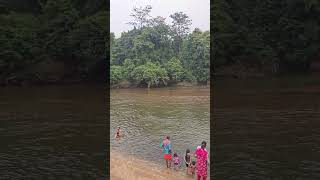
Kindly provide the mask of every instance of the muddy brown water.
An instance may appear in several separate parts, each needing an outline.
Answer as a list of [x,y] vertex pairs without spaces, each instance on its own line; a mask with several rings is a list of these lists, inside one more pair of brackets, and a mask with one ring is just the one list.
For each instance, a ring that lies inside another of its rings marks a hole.
[[[142,89],[115,89],[111,90],[111,108],[110,106],[111,120],[110,128],[111,136],[111,150],[121,152],[138,158],[165,166],[160,146],[164,135],[170,135],[173,148],[173,152],[177,152],[183,158],[188,147],[193,152],[202,141],[207,141],[207,148],[209,152],[210,146],[210,89],[207,87],[170,87],[172,88]],[[114,137],[116,128],[120,126],[125,136],[118,141]]]
[[106,136],[106,126],[107,120],[106,111],[105,90],[104,86],[88,85],[56,86],[32,87],[8,87],[0,88],[0,120],[1,124],[0,131],[0,179],[103,179],[106,174],[106,155],[107,151]]
[[320,179],[320,83],[319,79],[302,77],[298,78],[286,78],[266,80],[218,80],[214,85],[213,100],[215,129],[213,132],[213,147],[214,153],[213,164],[214,168],[213,173],[214,179],[240,179],[238,180],[251,179],[299,180],[306,179]]

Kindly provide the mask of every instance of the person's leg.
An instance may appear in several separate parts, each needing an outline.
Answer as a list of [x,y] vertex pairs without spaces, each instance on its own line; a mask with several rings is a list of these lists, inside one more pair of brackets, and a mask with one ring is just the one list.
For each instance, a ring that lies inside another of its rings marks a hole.
[[197,175],[197,180],[201,180],[201,176]]
[[203,176],[203,180],[206,180],[206,176]]
[[168,160],[164,160],[166,161],[166,165],[168,169]]

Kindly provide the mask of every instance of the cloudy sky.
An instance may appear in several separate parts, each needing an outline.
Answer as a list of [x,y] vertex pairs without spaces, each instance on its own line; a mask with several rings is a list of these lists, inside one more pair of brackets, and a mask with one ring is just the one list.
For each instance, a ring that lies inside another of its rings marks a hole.
[[197,27],[203,30],[210,30],[210,0],[110,0],[110,9],[111,13],[110,22],[110,30],[115,33],[116,37],[120,36],[121,32],[130,30],[132,27],[126,23],[130,22],[132,19],[130,15],[132,11],[133,7],[137,7],[141,6],[150,5],[152,6],[151,16],[155,17],[157,16],[161,16],[166,18],[167,23],[171,24],[171,19],[169,16],[174,13],[181,11],[187,14],[192,21],[192,25],[191,28],[192,30]]

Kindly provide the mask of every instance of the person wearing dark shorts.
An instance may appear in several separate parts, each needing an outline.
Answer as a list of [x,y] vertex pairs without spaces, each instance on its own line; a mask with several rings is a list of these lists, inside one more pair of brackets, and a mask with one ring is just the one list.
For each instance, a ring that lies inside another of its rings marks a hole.
[[186,172],[188,175],[190,168],[189,168],[191,161],[191,157],[190,150],[188,149],[186,150],[186,154],[184,158],[184,159],[186,166],[187,171]]

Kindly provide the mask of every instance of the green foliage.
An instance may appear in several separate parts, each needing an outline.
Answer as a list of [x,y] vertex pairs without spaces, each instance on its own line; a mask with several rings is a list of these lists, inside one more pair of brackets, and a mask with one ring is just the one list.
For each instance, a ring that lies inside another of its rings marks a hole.
[[134,80],[140,83],[141,84],[146,84],[149,86],[147,87],[155,86],[159,86],[161,82],[162,83],[166,84],[166,82],[164,82],[168,79],[166,70],[163,68],[157,63],[148,62],[144,64],[136,67],[133,71],[132,73]]
[[69,35],[74,28],[74,26],[78,20],[79,17],[78,12],[73,6],[70,0],[48,0],[45,5],[43,9],[43,13],[40,17],[41,22],[43,25],[40,31],[40,36],[43,41],[42,42],[47,54],[55,59],[64,59],[71,56],[70,52],[70,48],[66,42],[69,37]]
[[262,71],[268,71],[273,70],[279,66],[281,71],[307,71],[309,63],[318,56],[320,39],[319,35],[320,33],[320,3],[316,0],[277,1],[273,0],[263,1],[239,0],[237,1],[217,0],[212,5],[212,24],[214,37],[213,38],[213,51],[215,68],[219,68],[222,66],[227,66],[231,64],[240,63],[245,66],[255,66]]
[[182,64],[179,59],[175,58],[173,58],[169,60],[166,64],[166,69],[168,73],[168,76],[170,80],[179,81],[182,79],[182,76],[184,72]]
[[105,12],[99,12],[91,16],[85,18],[79,21],[71,32],[69,38],[70,46],[74,55],[79,58],[102,58],[106,56],[105,43],[105,38],[108,34],[107,30],[105,26],[105,22],[107,21],[107,16]]
[[123,81],[123,68],[122,66],[114,65],[112,66],[111,66],[110,70],[111,74],[110,79],[110,83],[113,85],[119,83],[122,79]]
[[181,12],[178,12],[171,15],[169,16],[173,19],[172,24],[173,22],[172,29],[172,30],[175,36],[178,37],[183,38],[183,36],[187,35],[189,31],[189,27],[192,23],[191,24],[191,19],[189,19],[189,18],[185,13]]
[[5,0],[1,3],[0,24],[0,82],[13,74],[22,73],[28,69],[31,69],[39,63],[50,60],[63,62],[67,67],[65,74],[73,74],[73,76],[80,78],[86,77],[90,70],[92,73],[99,62],[106,57],[106,52],[107,24],[108,16],[104,7],[100,6],[106,3],[98,0],[87,1],[89,0],[80,1],[78,0],[47,0],[43,1],[33,0],[25,1],[9,0]]
[[205,82],[209,80],[210,57],[210,35],[208,31],[202,33],[199,29],[195,29],[191,35],[185,40],[183,50],[183,54],[184,66],[190,71],[191,71],[194,76],[198,82]]
[[9,14],[0,15],[0,19],[1,23],[0,28],[0,72],[5,74],[9,74],[22,69],[24,67],[38,60],[41,52],[41,48],[34,29],[38,28],[39,23],[36,18],[32,15],[28,14],[19,14],[12,12]]
[[135,78],[134,77],[133,73],[136,66],[133,60],[129,59],[126,59],[123,65],[123,69],[124,69],[123,73],[124,77],[125,78],[130,81],[134,81]]
[[174,40],[174,47],[178,53],[178,55],[179,55],[183,38],[185,38],[189,31],[189,26],[192,24],[190,19],[189,18],[185,13],[181,12],[177,12],[169,16],[172,18],[172,25],[171,29]]
[[[209,55],[210,41],[209,32],[202,32],[198,30],[189,35],[189,28],[191,21],[187,15],[181,12],[169,16],[174,20],[172,25],[165,23],[165,18],[159,16],[154,18],[149,16],[151,7],[143,8],[135,9],[133,14],[141,18],[135,18],[131,24],[135,24],[139,29],[135,28],[127,32],[123,32],[120,38],[114,38],[113,32],[110,34],[111,44],[111,65],[117,65],[123,67],[123,77],[130,82],[142,85],[155,86],[166,85],[168,81],[172,82],[189,81],[200,81],[206,82],[209,78]],[[137,11],[141,11],[139,16]],[[182,48],[183,44],[185,44],[185,48]],[[144,21],[139,23],[139,20]]]

